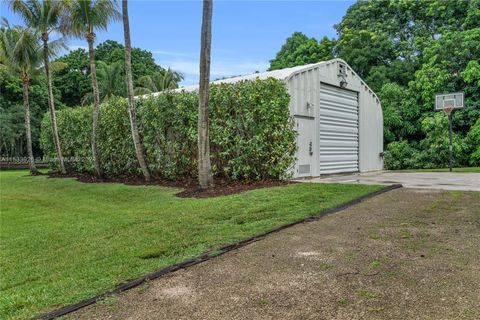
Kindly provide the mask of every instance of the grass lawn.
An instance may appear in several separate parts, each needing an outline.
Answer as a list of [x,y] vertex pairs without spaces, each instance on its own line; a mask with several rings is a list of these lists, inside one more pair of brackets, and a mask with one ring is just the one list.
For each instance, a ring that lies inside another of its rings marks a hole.
[[[449,168],[436,168],[434,169],[413,169],[399,170],[402,172],[448,172],[449,170]],[[452,168],[453,172],[467,172],[480,173],[480,167],[462,167],[458,168]]]
[[84,184],[71,179],[50,179],[44,176],[34,177],[26,176],[27,171],[0,171],[0,318],[29,318],[40,313],[84,299],[111,289],[119,283],[173,263],[179,262],[209,249],[254,235],[281,225],[301,219],[379,189],[381,186],[321,184],[297,184],[249,191],[241,194],[207,199],[183,199],[174,196],[180,189],[153,186],[129,186],[121,184]]

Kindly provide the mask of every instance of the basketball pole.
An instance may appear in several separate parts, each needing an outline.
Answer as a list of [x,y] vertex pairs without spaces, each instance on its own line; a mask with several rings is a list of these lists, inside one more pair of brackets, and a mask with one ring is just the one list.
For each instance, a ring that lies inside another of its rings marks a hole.
[[452,142],[452,114],[453,110],[448,114],[449,124],[449,172],[452,172],[452,162],[453,154],[452,156],[453,151]]

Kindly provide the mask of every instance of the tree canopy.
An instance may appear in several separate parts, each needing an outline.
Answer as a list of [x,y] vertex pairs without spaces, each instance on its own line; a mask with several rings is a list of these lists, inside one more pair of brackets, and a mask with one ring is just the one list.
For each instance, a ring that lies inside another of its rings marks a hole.
[[294,32],[286,41],[274,59],[270,60],[270,66],[269,70],[279,69],[301,65],[332,59],[333,57],[333,49],[336,41],[328,39],[328,37],[323,37],[319,43],[315,38],[309,38],[304,34],[300,32]]
[[[151,52],[137,48],[132,48],[132,74],[135,87],[140,84],[139,79],[143,76],[152,75],[164,69],[156,64],[156,63]],[[113,40],[107,40],[97,46],[95,56],[96,54],[96,59],[104,62],[108,64],[119,63],[124,64],[124,46]]]
[[[67,67],[56,73],[54,79],[54,85],[60,92],[62,101],[69,106],[77,106],[82,104],[82,99],[90,94],[91,87],[89,76],[90,72],[88,52],[81,48],[70,52],[56,61],[65,63]],[[165,74],[167,70],[156,63],[151,52],[138,48],[132,48],[132,68],[134,87],[144,87],[145,81],[145,77],[154,77],[158,74]],[[101,67],[104,71],[108,69],[112,71],[118,70],[113,67],[113,65],[124,65],[124,45],[112,40],[108,40],[96,46],[95,53],[96,61],[100,61],[106,65]],[[122,68],[121,74],[115,75],[121,78],[118,82],[121,87],[117,92],[124,96],[125,92],[123,81],[124,73]],[[177,86],[182,77],[173,77],[173,83],[168,87],[173,88]],[[100,87],[108,87],[108,83],[103,84],[99,83]],[[104,73],[103,79],[109,79]],[[102,82],[102,76],[99,75],[99,81]]]

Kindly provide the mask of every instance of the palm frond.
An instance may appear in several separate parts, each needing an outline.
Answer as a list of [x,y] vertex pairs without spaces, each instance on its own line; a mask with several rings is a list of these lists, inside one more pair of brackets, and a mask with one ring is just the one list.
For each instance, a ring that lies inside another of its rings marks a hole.
[[81,105],[83,106],[88,105],[93,103],[93,93],[91,92],[87,92],[81,99]]
[[1,22],[0,24],[1,28],[6,29],[10,28],[10,25],[6,17],[1,17]]
[[139,95],[143,95],[152,93],[152,91],[147,88],[143,87],[137,87],[134,89],[134,93],[137,97]]
[[125,96],[125,80],[124,75],[123,64],[116,62],[118,63],[107,64],[102,61],[98,61],[97,66],[97,75],[99,87],[100,97],[102,101],[104,101],[114,96]]
[[49,42],[48,45],[49,48],[48,49],[50,57],[56,57],[60,54],[65,50],[68,50],[69,47],[68,46],[65,37],[62,37]]
[[77,37],[81,37],[88,33],[94,34],[95,30],[106,30],[109,22],[118,20],[121,18],[116,1],[112,0],[72,0],[68,8],[70,17],[68,20],[69,29],[71,34]]
[[155,82],[153,78],[156,75],[151,76],[147,75],[148,76],[143,76],[139,78],[139,82],[143,88],[147,89],[150,92],[155,92],[159,91],[159,90],[155,84]]
[[41,48],[38,39],[38,34],[30,28],[20,27],[16,26],[0,30],[0,55],[2,64],[6,66],[12,74],[25,75],[29,77],[33,76],[41,63]]
[[55,72],[57,72],[65,69],[68,68],[68,64],[64,62],[56,61],[54,61],[50,63],[51,70]]
[[178,83],[185,77],[180,72],[174,71],[169,68],[167,69],[162,69],[161,71],[154,74],[153,75],[143,76],[139,79],[140,86],[145,89],[146,89],[150,92],[158,92],[166,90],[178,88]]

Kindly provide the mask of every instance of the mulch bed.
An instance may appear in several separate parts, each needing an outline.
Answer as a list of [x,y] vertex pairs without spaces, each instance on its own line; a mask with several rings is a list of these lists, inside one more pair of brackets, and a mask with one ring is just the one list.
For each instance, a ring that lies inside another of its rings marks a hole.
[[98,178],[91,174],[85,173],[72,173],[62,174],[58,172],[48,172],[49,178],[74,178],[78,181],[85,183],[122,183],[128,185],[155,185],[159,186],[183,188],[184,190],[176,194],[177,197],[186,198],[207,198],[235,194],[251,190],[291,184],[297,182],[280,180],[268,180],[245,182],[238,182],[216,179],[214,188],[203,190],[199,189],[197,181],[193,179],[167,180],[155,179],[148,183],[144,181],[143,177],[131,175],[132,176],[123,176],[114,178],[108,177],[102,178]]

